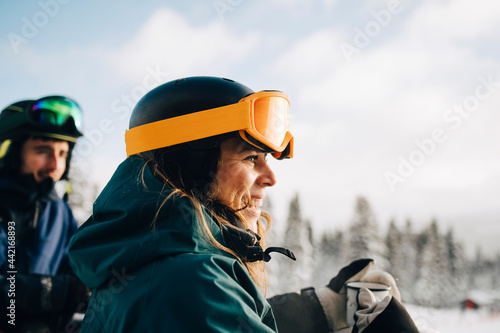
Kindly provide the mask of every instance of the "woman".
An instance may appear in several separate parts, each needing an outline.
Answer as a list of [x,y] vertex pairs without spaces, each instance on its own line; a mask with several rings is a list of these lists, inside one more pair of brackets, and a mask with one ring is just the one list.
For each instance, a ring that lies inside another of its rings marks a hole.
[[[277,332],[277,327],[271,306],[261,293],[265,288],[264,262],[269,260],[271,251],[280,252],[294,259],[290,251],[280,248],[263,249],[266,229],[270,227],[270,218],[260,210],[268,188],[277,182],[266,160],[269,154],[278,159],[293,157],[293,137],[288,127],[289,100],[285,94],[277,91],[254,92],[247,87],[231,80],[211,77],[192,77],[166,83],[152,90],[139,101],[131,116],[130,129],[126,134],[127,159],[120,165],[94,205],[93,214],[72,239],[70,247],[70,259],[74,271],[93,291],[81,332]],[[271,302],[282,320],[305,322],[304,318],[287,318],[293,309],[306,308],[312,312],[306,330],[313,332],[329,331],[328,322],[318,297],[314,292],[303,299],[296,293]],[[337,282],[343,286],[347,279],[368,270],[373,263],[369,260],[350,268]],[[346,298],[335,291],[334,296],[327,294],[325,299],[343,314]]]
[[[262,261],[267,254],[262,251],[263,238],[267,224],[260,217],[266,188],[275,184],[275,177],[266,161],[268,151],[279,157],[290,157],[293,150],[293,140],[287,128],[288,102],[285,94],[277,92],[262,92],[255,101],[250,89],[233,81],[217,78],[198,77],[170,82],[153,90],[140,101],[134,110],[126,137],[128,157],[120,166],[94,205],[94,213],[72,240],[71,257],[73,267],[84,283],[95,289],[82,329],[89,332],[152,331],[192,332],[201,331],[233,332],[250,324],[263,332],[277,330],[270,307],[258,288],[264,286],[264,273]],[[250,108],[261,108],[270,102],[275,103],[276,118],[271,118],[283,133],[280,143],[270,135],[266,138],[253,127],[254,135],[265,142],[250,143],[255,139],[239,136],[240,123],[248,121]],[[182,124],[177,117],[182,115],[193,115]],[[247,95],[252,96],[248,101],[238,102]],[[211,109],[208,116],[198,112]],[[228,122],[234,123],[233,128],[227,129]]]

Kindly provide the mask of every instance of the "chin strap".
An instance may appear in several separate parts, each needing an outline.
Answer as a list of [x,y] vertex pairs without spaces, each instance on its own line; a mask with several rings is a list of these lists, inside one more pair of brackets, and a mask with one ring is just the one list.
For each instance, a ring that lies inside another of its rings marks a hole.
[[270,247],[265,250],[264,251],[260,244],[260,236],[249,229],[245,230],[232,225],[224,225],[224,230],[223,234],[227,245],[238,254],[238,256],[244,261],[249,262],[262,261],[269,262],[271,259],[270,252],[276,252],[282,254],[293,260],[297,259],[291,250],[280,247]]
[[268,247],[263,253],[264,257],[264,261],[268,262],[269,261],[271,260],[271,257],[269,253],[274,252],[280,253],[295,261],[297,259],[296,258],[293,252],[288,249],[281,247]]

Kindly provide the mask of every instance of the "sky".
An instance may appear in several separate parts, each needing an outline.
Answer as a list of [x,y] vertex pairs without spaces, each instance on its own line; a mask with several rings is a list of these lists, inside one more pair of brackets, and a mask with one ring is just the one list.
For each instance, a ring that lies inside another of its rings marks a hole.
[[344,229],[352,219],[356,197],[362,195],[368,199],[382,231],[392,218],[401,228],[409,218],[417,231],[436,219],[444,234],[451,226],[469,253],[473,253],[479,245],[485,254],[499,253],[500,217],[500,66],[500,5],[493,1],[393,0],[389,1],[279,0],[122,1],[118,2],[64,0],[10,1],[0,3],[0,73],[1,79],[0,108],[22,99],[33,99],[52,94],[65,95],[75,99],[84,109],[85,135],[74,149],[75,164],[88,171],[88,180],[104,185],[116,167],[125,157],[124,135],[133,106],[148,91],[158,85],[181,77],[203,75],[231,78],[256,90],[273,89],[285,91],[290,96],[292,111],[292,129],[295,139],[294,159],[270,162],[278,179],[277,185],[268,190],[277,229],[283,226],[291,198],[299,192],[304,217],[310,219],[316,231]]

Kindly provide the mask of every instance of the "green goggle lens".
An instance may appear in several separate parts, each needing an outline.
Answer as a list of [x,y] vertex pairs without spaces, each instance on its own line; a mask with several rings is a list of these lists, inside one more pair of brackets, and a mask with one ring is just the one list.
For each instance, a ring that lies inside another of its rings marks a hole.
[[82,131],[82,111],[76,102],[66,98],[59,97],[57,98],[47,98],[37,101],[32,108],[32,117],[34,121],[42,125],[63,126],[69,118],[73,119],[75,126],[78,131]]

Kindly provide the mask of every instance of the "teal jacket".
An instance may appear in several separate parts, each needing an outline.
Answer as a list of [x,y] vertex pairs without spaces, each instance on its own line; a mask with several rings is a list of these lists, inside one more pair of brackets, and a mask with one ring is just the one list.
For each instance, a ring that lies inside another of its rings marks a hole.
[[[121,164],[94,204],[93,214],[71,239],[69,257],[74,272],[93,291],[80,332],[277,332],[276,323],[270,306],[246,270],[235,257],[213,246],[201,228],[190,200],[176,196],[163,201],[172,191],[153,176],[141,158],[131,156]],[[221,243],[226,245],[220,228],[205,211],[204,216],[213,235]],[[153,228],[151,222],[158,212],[156,224]]]

